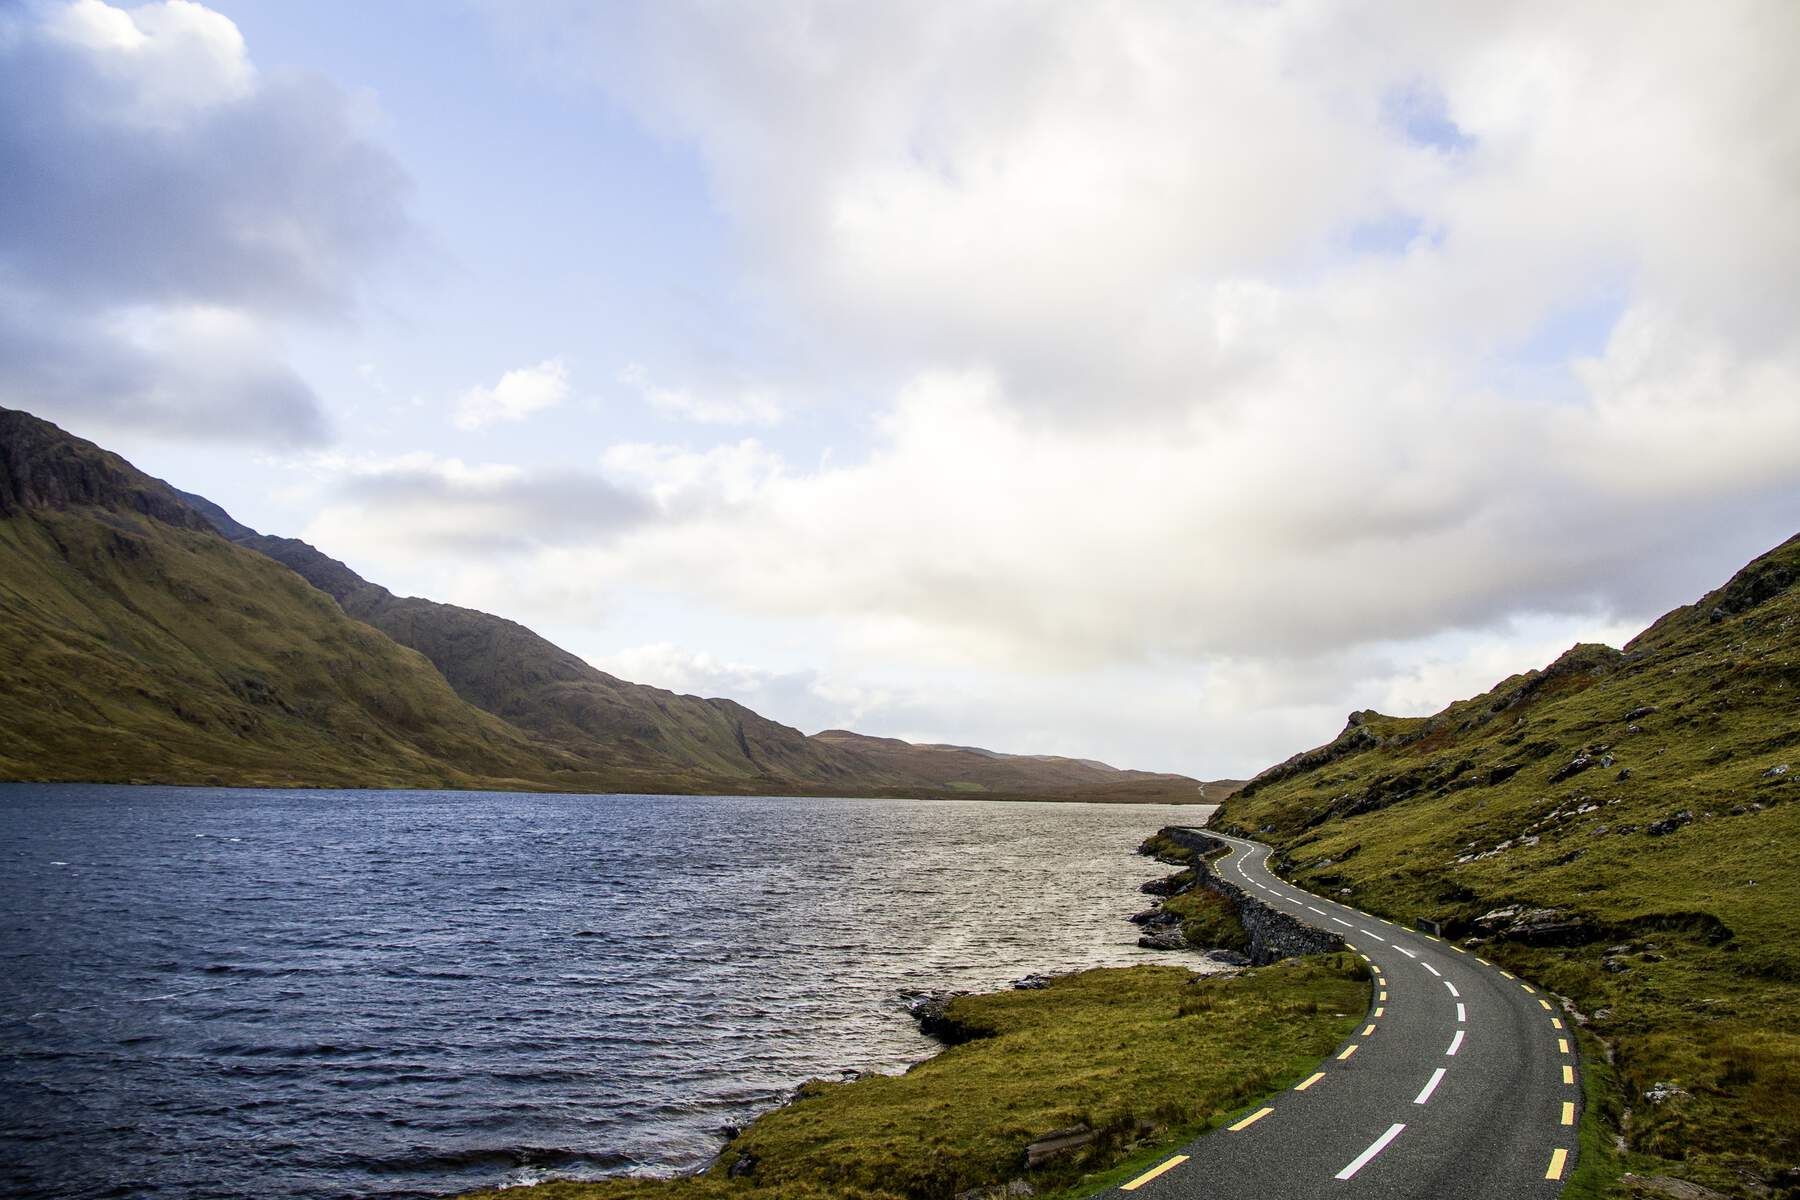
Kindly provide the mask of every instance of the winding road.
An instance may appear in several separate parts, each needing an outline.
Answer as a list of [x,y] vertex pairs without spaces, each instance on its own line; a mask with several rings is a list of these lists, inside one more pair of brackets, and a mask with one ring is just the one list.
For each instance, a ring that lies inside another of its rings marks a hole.
[[1282,1200],[1359,1196],[1429,1200],[1499,1200],[1555,1197],[1573,1168],[1581,1101],[1577,1058],[1563,1012],[1537,989],[1471,952],[1300,890],[1268,870],[1269,846],[1204,830],[1233,848],[1212,869],[1278,910],[1339,935],[1370,964],[1376,981],[1366,1019],[1312,1076],[1239,1116],[1116,1190],[1149,1200]]

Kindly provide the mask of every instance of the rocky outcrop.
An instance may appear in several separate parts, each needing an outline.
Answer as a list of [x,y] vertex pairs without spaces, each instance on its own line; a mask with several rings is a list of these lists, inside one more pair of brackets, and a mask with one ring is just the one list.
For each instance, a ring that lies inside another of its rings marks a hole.
[[[1204,886],[1232,902],[1249,938],[1249,963],[1260,966],[1294,956],[1333,952],[1344,949],[1342,940],[1334,935],[1314,928],[1264,903],[1248,892],[1214,874],[1205,860],[1197,860],[1191,869],[1196,873],[1196,886]],[[1202,831],[1178,827],[1166,827],[1159,834],[1176,845],[1203,854],[1222,848],[1227,844]]]
[[1325,746],[1300,753],[1258,774],[1240,789],[1238,795],[1247,797],[1264,787],[1316,769],[1329,763],[1380,746],[1383,740],[1365,724],[1368,717],[1377,715],[1371,712],[1356,712],[1349,715],[1346,727],[1334,741]]
[[1472,926],[1482,936],[1522,942],[1533,945],[1576,945],[1592,941],[1603,932],[1584,915],[1561,909],[1514,904],[1492,910],[1473,919]]
[[23,510],[92,507],[137,512],[171,526],[207,532],[212,527],[168,485],[141,472],[116,455],[25,412],[0,408],[0,518]]
[[954,1018],[950,1011],[953,1001],[966,992],[925,992],[921,993],[903,993],[902,997],[909,1013],[918,1024],[922,1033],[946,1045],[958,1045],[986,1036],[985,1032],[968,1026]]

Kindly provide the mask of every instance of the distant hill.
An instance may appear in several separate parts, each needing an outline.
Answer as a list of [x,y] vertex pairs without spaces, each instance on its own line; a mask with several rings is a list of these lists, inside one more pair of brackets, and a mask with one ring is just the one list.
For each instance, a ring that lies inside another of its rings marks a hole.
[[1530,671],[1427,718],[1356,712],[1335,740],[1262,772],[1228,801],[1214,822],[1273,842],[1295,881],[1318,890],[1350,889],[1360,905],[1402,920],[1426,919],[1572,1000],[1583,1026],[1601,1040],[1583,1048],[1608,1136],[1583,1141],[1584,1173],[1680,1176],[1733,1196],[1795,1195],[1800,1179],[1800,791],[1800,536],[1754,561],[1697,603],[1670,612],[1623,648],[1578,645],[1542,671]]
[[210,501],[146,476],[120,458],[28,414],[0,408],[0,664],[15,667],[0,685],[0,731],[13,736],[0,750],[0,776],[18,778],[539,787],[578,790],[702,791],[1184,800],[1200,799],[1197,781],[1058,759],[925,747],[849,735],[808,737],[730,700],[681,695],[611,677],[513,621],[474,610],[395,595],[301,540],[259,534]]
[[913,744],[896,739],[873,737],[844,730],[825,730],[810,740],[853,753],[881,770],[902,773],[935,786],[972,795],[1048,793],[1178,803],[1206,801],[1205,785],[1185,776],[1118,769],[1097,761],[1038,755],[1027,756],[1007,755],[979,748],[937,744]]

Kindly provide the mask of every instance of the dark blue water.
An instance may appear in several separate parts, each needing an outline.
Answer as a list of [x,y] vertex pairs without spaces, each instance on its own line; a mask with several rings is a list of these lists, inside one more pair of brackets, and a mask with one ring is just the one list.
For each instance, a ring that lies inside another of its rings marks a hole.
[[0,1193],[49,1197],[423,1196],[557,1175],[675,1172],[708,1162],[726,1124],[743,1122],[806,1078],[858,1069],[894,1071],[931,1053],[898,1000],[903,989],[998,987],[1024,974],[1144,960],[1125,917],[1141,904],[1135,886],[1158,871],[1131,851],[1146,834],[1195,810],[1054,804],[0,786]]

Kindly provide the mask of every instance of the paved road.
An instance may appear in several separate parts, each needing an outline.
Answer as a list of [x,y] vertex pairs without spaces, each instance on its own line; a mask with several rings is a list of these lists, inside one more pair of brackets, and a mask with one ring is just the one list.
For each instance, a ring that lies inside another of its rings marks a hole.
[[1156,1168],[1118,1190],[1146,1200],[1302,1200],[1309,1197],[1365,1197],[1461,1200],[1555,1197],[1573,1168],[1581,1097],[1572,1038],[1560,1009],[1528,984],[1448,942],[1397,926],[1296,888],[1268,871],[1269,846],[1205,831],[1234,847],[1213,869],[1279,910],[1340,935],[1371,963],[1377,981],[1367,1018],[1312,1078],[1249,1109],[1231,1124],[1193,1141]]

